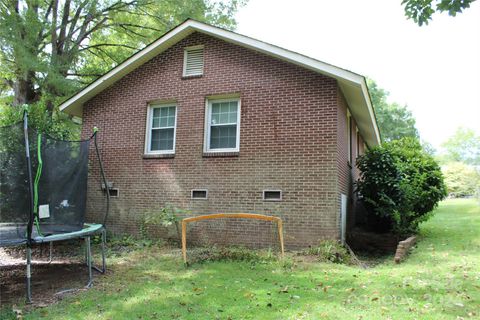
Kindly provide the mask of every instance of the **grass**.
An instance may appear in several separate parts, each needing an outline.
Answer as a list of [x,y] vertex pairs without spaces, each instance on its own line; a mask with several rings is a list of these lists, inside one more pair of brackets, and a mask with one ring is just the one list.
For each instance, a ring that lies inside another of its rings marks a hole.
[[449,200],[442,203],[433,218],[422,225],[419,244],[403,264],[396,265],[389,259],[370,269],[338,264],[289,260],[285,263],[279,262],[238,262],[224,261],[196,264],[188,268],[184,267],[179,253],[159,247],[135,250],[120,257],[109,259],[113,273],[104,277],[98,277],[93,289],[69,298],[49,307],[33,310],[24,315],[25,319],[369,319],[457,319],[480,318],[480,208],[476,200]]

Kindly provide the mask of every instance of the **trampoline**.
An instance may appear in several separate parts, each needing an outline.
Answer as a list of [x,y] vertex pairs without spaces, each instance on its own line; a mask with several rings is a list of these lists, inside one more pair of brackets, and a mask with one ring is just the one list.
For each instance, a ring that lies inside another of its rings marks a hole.
[[[87,288],[93,284],[92,269],[104,273],[106,269],[105,256],[106,224],[109,208],[109,192],[105,192],[106,206],[102,223],[85,223],[87,184],[89,170],[89,152],[92,141],[96,154],[90,160],[96,158],[103,186],[108,186],[96,140],[97,134],[96,129],[89,139],[78,141],[57,140],[28,127],[28,113],[25,111],[23,122],[0,128],[0,247],[26,246],[26,300],[31,303],[31,249],[35,244],[50,243],[50,261],[52,257],[52,242],[84,238],[86,247],[86,264],[89,276]],[[100,268],[93,266],[91,246],[91,237],[95,235],[101,235],[101,248],[102,264]]]

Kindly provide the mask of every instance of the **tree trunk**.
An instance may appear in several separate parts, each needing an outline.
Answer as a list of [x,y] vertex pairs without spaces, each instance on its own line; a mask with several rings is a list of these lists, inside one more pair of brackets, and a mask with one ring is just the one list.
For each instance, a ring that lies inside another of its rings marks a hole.
[[29,76],[25,77],[17,77],[13,85],[14,93],[14,97],[13,106],[20,106],[24,104],[29,104],[36,101],[38,97],[34,89],[32,78]]

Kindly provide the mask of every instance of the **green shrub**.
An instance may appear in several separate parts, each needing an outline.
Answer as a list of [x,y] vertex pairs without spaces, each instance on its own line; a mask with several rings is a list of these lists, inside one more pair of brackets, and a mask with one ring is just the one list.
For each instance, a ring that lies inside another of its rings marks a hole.
[[446,188],[440,168],[434,159],[423,150],[417,139],[411,138],[406,138],[389,142],[368,150],[365,155],[361,156],[357,159],[357,166],[360,171],[360,178],[357,182],[357,191],[361,194],[367,212],[366,225],[376,232],[392,232],[403,235],[416,232],[420,223],[428,219],[432,211],[446,195]]
[[318,246],[311,247],[302,252],[302,253],[307,255],[314,256],[321,262],[341,263],[346,264],[351,263],[351,256],[347,249],[343,246],[337,241],[331,240],[326,240],[320,242]]
[[157,226],[162,226],[166,228],[170,228],[174,225],[178,241],[181,237],[179,223],[181,219],[180,216],[185,215],[190,213],[190,211],[178,208],[169,204],[157,211],[152,212],[148,212],[144,214],[143,219],[140,224],[140,231],[143,238],[148,238],[148,232],[147,230],[150,225]]

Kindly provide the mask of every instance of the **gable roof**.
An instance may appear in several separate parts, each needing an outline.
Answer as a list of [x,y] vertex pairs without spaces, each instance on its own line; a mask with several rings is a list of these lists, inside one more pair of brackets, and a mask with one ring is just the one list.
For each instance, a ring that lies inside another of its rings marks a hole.
[[365,77],[347,70],[332,65],[246,36],[190,19],[184,22],[168,32],[151,44],[139,51],[68,99],[59,106],[60,110],[75,116],[82,116],[83,104],[119,80],[123,77],[180,41],[196,31],[267,55],[302,67],[336,79],[350,109],[351,114],[355,119],[360,132],[369,146],[380,144],[380,137],[366,82]]

